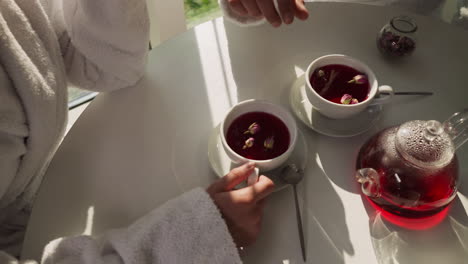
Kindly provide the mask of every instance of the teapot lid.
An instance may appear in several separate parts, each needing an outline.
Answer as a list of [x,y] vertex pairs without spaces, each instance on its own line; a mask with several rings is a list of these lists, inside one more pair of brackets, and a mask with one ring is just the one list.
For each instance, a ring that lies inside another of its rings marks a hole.
[[428,121],[416,120],[404,123],[399,128],[396,135],[396,148],[401,155],[408,161],[419,167],[442,167],[451,162],[455,152],[455,147],[449,134],[445,132],[444,128],[440,122],[433,120]]

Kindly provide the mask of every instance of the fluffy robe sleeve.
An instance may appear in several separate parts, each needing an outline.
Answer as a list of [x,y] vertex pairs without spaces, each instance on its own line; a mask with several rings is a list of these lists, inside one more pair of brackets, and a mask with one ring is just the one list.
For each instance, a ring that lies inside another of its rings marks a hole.
[[[52,19],[59,20],[62,28],[62,34],[58,35],[63,55],[69,81],[73,84],[88,90],[105,91],[113,90],[130,86],[136,83],[144,74],[149,46],[149,19],[145,0],[121,0],[117,1],[101,0],[64,0],[59,4],[53,4]],[[56,13],[60,10],[62,14]]]
[[[204,190],[197,188],[165,203],[137,221],[127,228],[112,230],[100,237],[81,236],[61,238],[52,241],[46,246],[42,260],[42,264],[146,264],[169,263],[198,263],[229,264],[242,263],[234,243],[226,225],[219,211],[209,196]],[[0,263],[17,263],[30,264],[35,262],[18,262],[0,252]]]
[[169,201],[142,218],[128,228],[110,231],[105,235],[97,239],[85,236],[65,238],[52,241],[45,249],[43,259],[43,264],[64,264],[79,263],[83,264],[106,263],[144,264],[159,263],[241,263],[237,250],[221,215],[209,196],[204,190],[197,188],[179,197]]

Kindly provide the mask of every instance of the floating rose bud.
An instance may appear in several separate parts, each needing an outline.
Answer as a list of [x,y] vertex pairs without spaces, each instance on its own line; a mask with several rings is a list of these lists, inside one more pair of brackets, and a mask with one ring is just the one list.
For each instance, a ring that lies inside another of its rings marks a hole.
[[318,77],[324,77],[325,73],[323,70],[319,70],[318,73],[317,71]]
[[248,130],[243,133],[245,134],[249,134],[249,133],[253,135],[260,131],[260,126],[255,122],[253,123],[249,126]]
[[340,99],[341,104],[350,104],[352,100],[353,99],[351,95],[347,94],[344,94],[341,99],[341,101]]
[[356,104],[360,102],[355,98],[353,98],[350,103],[351,104]]
[[268,138],[264,141],[264,147],[267,149],[273,149],[274,143],[274,136],[272,136]]
[[351,83],[362,84],[366,83],[367,79],[366,76],[362,75],[357,75],[355,76],[354,76],[352,80],[348,81],[348,83]]
[[251,137],[246,140],[244,145],[243,148],[244,149],[252,147],[254,144],[254,138]]

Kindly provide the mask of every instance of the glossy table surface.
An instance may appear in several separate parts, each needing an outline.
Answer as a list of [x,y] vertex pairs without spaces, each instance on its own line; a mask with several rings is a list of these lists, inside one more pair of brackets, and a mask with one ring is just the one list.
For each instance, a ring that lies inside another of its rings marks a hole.
[[[380,55],[375,43],[376,34],[393,16],[403,14],[403,10],[353,4],[317,3],[307,5],[311,15],[309,20],[274,29],[266,25],[255,27],[239,27],[220,18],[203,24],[164,43],[151,51],[146,76],[134,87],[98,96],[81,116],[64,140],[46,174],[34,207],[23,250],[23,258],[39,258],[45,243],[56,237],[84,234],[100,235],[107,229],[126,226],[167,200],[197,186],[207,186],[217,177],[210,167],[207,155],[207,146],[210,133],[231,106],[240,101],[251,98],[266,99],[289,108],[289,92],[295,79],[303,73],[310,62],[321,55],[336,53],[350,55],[367,63],[377,75],[380,83],[390,85],[397,91],[433,91],[435,95],[428,97],[399,96],[384,108],[378,123],[367,132],[354,137],[337,138],[321,135],[297,121],[307,143],[308,160],[305,178],[299,185],[299,201],[302,209],[308,263],[465,263],[468,258],[468,177],[468,149],[465,145],[459,151],[461,186],[452,207],[440,224],[430,229],[417,231],[399,227],[382,218],[360,194],[359,186],[354,181],[354,163],[358,149],[368,138],[382,128],[415,119],[443,121],[453,113],[468,106],[468,33],[430,18],[413,15],[419,25],[417,50],[405,60],[390,60]],[[256,244],[242,252],[244,263],[302,263],[291,187],[270,195],[266,209],[261,236]]]

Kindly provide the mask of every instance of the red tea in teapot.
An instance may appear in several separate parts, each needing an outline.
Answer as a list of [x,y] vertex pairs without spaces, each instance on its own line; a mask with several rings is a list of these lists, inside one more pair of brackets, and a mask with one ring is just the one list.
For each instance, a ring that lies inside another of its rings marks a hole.
[[[361,171],[364,176],[369,178],[362,180],[363,188],[363,192],[368,192],[369,198],[383,209],[394,214],[410,218],[417,218],[432,215],[439,212],[445,208],[455,196],[457,191],[458,171],[458,163],[455,155],[449,163],[441,167],[433,168],[427,167],[423,168],[416,165],[407,160],[400,154],[395,145],[396,133],[399,127],[394,127],[382,131],[373,137],[363,145],[359,153],[356,166],[358,171],[364,168],[372,168],[373,171]],[[359,181],[360,174],[358,172],[357,176]]]

